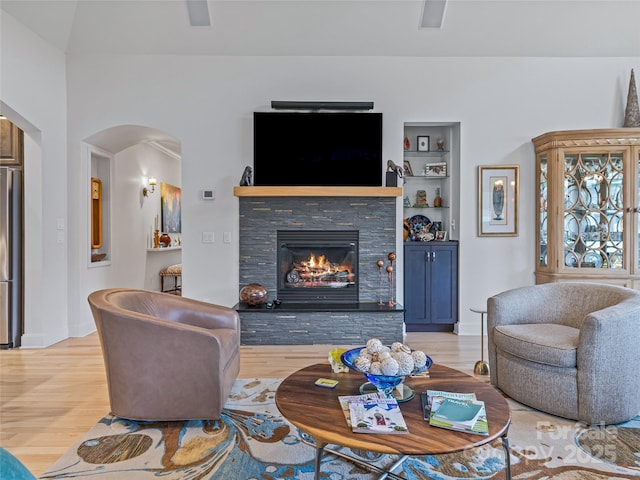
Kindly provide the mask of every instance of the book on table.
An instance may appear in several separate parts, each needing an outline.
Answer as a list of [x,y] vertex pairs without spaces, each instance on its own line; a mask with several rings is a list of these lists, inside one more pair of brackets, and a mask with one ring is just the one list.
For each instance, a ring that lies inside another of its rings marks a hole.
[[379,393],[370,394],[338,397],[346,419],[353,432],[360,433],[385,433],[389,434],[408,433],[408,429],[397,400],[393,397],[389,398]]
[[422,392],[421,395],[423,410],[423,416],[432,426],[475,434],[488,435],[488,424],[484,402],[477,400],[474,393],[465,393],[438,391],[429,390],[426,392]]

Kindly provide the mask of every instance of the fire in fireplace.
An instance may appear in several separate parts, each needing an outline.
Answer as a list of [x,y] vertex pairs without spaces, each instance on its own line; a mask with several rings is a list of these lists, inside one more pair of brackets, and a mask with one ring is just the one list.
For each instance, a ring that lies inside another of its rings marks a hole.
[[284,302],[297,303],[329,303],[358,302],[358,231],[320,231],[298,230],[278,230],[277,234],[278,276],[277,297]]

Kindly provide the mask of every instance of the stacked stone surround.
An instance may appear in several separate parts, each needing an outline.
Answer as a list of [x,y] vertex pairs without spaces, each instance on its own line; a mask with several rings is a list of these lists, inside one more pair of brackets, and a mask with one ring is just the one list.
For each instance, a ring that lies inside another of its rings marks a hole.
[[388,301],[388,286],[386,273],[383,266],[383,292],[380,291],[380,272],[376,261],[381,260],[388,266],[387,254],[395,251],[396,231],[395,227],[396,197],[239,197],[240,220],[239,281],[240,287],[252,283],[262,284],[268,290],[270,300],[275,297],[277,287],[276,268],[277,257],[276,230],[359,230],[359,299],[367,308],[346,308],[342,312],[332,307],[329,311],[315,311],[307,306],[303,309],[287,308],[269,310],[239,307],[242,324],[242,343],[247,344],[359,344],[374,336],[384,341],[401,341],[403,334],[403,312],[401,308],[374,307],[382,294]]

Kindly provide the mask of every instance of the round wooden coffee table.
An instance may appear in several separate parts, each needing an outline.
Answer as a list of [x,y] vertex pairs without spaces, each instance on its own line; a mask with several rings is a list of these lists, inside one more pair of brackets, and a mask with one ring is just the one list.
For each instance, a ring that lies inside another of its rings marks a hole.
[[[428,377],[407,377],[405,383],[417,391],[414,398],[399,405],[409,430],[409,434],[373,434],[353,433],[347,425],[337,397],[344,395],[358,395],[360,386],[366,381],[364,375],[351,371],[347,373],[333,373],[330,364],[312,365],[297,371],[285,379],[277,389],[275,398],[278,409],[288,421],[313,437],[316,449],[315,468],[315,478],[319,479],[321,458],[325,452],[344,457],[356,463],[363,463],[336,450],[325,448],[329,444],[390,454],[401,454],[401,462],[409,455],[432,455],[452,453],[480,446],[501,437],[505,452],[506,478],[510,479],[509,445],[507,435],[511,417],[510,409],[504,397],[490,385],[457,370],[437,364],[432,366]],[[476,394],[477,399],[485,402],[489,432],[486,436],[454,431],[431,426],[423,417],[419,392],[427,389]],[[319,387],[313,383],[319,378],[330,378],[339,381],[334,389]],[[379,471],[392,478],[401,478],[390,472],[399,464],[395,464],[389,471]]]

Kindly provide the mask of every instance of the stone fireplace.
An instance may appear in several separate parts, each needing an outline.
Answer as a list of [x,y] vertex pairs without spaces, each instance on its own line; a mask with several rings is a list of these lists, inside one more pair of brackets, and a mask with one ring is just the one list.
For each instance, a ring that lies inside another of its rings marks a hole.
[[[318,196],[308,196],[310,187],[288,187],[286,192],[271,196],[270,187],[236,187],[234,192],[239,198],[239,288],[250,283],[260,283],[269,291],[269,300],[280,299],[283,303],[276,308],[236,306],[241,316],[242,344],[360,344],[373,336],[389,342],[403,341],[403,307],[378,304],[381,297],[379,260],[387,262],[387,254],[396,250],[396,197],[401,195],[401,188],[372,187],[376,195],[345,195],[344,191],[349,188],[317,188]],[[332,265],[330,273],[321,273],[319,268],[312,266],[313,274],[308,269],[320,256]],[[295,192],[305,192],[296,197]]]

